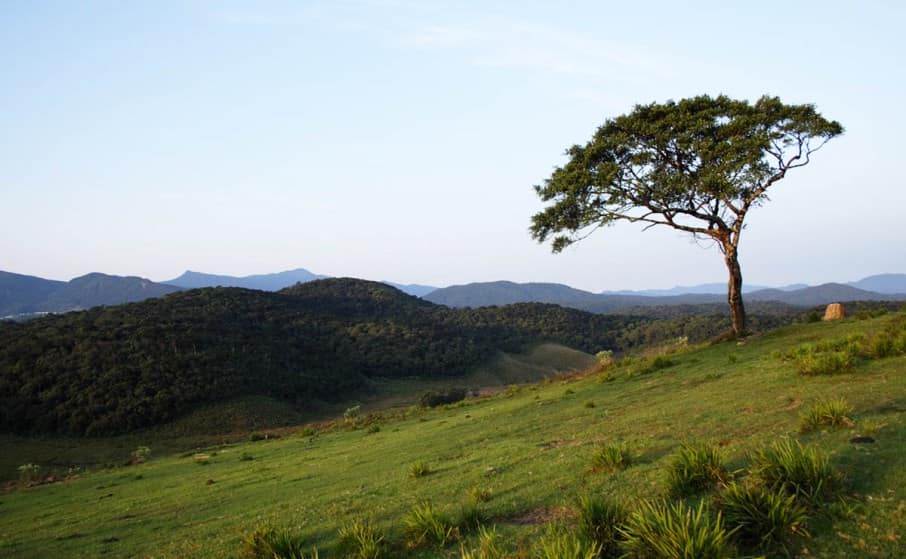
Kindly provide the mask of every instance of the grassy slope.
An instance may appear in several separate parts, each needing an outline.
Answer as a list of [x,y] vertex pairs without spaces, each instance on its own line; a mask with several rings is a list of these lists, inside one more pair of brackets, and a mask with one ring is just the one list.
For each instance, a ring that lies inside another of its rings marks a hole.
[[[831,452],[834,464],[846,473],[856,512],[843,519],[825,519],[812,526],[814,538],[801,544],[815,557],[902,557],[906,520],[906,357],[869,361],[851,373],[820,377],[800,377],[793,365],[770,355],[801,343],[879,329],[890,317],[871,320],[795,326],[769,333],[742,346],[727,344],[671,357],[676,365],[653,373],[605,382],[603,375],[544,383],[458,407],[422,412],[381,423],[381,432],[341,431],[224,446],[202,467],[191,456],[154,458],[146,464],[92,473],[72,482],[39,487],[0,496],[0,556],[9,557],[224,557],[236,556],[242,535],[263,520],[298,530],[330,557],[339,525],[357,516],[372,514],[393,539],[399,539],[402,518],[415,503],[427,499],[455,513],[470,487],[488,488],[494,497],[484,506],[510,542],[529,539],[543,527],[511,520],[528,511],[571,504],[576,495],[588,490],[616,493],[629,500],[662,496],[665,458],[683,441],[709,439],[723,444],[733,468],[745,467],[748,452],[780,437],[793,436]],[[817,401],[841,396],[855,407],[856,427],[798,435],[799,413]],[[614,476],[591,472],[589,460],[597,442],[626,440],[640,455],[636,465]],[[408,478],[407,465],[425,460],[435,472],[421,479]],[[851,445],[847,439],[870,428],[875,434],[875,445]],[[253,454],[255,460],[239,461],[242,452]],[[427,549],[414,557],[438,556]]]

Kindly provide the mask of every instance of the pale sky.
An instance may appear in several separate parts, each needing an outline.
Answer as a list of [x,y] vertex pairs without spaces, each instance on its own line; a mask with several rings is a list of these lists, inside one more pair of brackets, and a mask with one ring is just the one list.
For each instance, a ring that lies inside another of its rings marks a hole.
[[381,0],[305,2],[154,1],[58,2],[0,0],[0,270],[64,280],[94,271],[167,280],[187,269],[242,276],[304,267],[316,273],[438,285],[497,280],[558,282],[589,290],[662,288],[725,280],[726,272],[717,249],[697,246],[684,233],[625,225],[603,230],[556,256],[527,233],[531,215],[543,208],[531,187],[547,178],[570,144],[587,142],[597,126],[639,104],[720,92],[749,101],[770,93],[789,103],[814,103],[825,117],[840,121],[847,131],[771,190],[771,202],[749,214],[740,250],[745,281],[765,285],[853,280],[880,272],[906,272],[906,190],[901,166],[906,78],[903,71],[905,10],[900,2],[434,2]]

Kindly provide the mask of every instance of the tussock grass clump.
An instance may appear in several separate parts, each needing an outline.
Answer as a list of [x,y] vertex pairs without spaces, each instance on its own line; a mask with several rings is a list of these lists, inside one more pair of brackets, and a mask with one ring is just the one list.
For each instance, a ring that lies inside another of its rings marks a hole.
[[735,551],[720,514],[712,515],[705,506],[704,502],[700,503],[697,508],[692,508],[681,501],[671,504],[660,502],[644,502],[638,510],[631,514],[626,527],[622,532],[625,539],[623,547],[626,552],[624,557],[636,559],[724,559],[735,556]]
[[797,441],[783,440],[774,443],[768,447],[759,451],[754,454],[751,469],[752,473],[768,487],[796,497],[809,504],[816,506],[835,496],[842,488],[842,474],[830,464],[828,456],[813,447],[805,447]]
[[602,445],[596,449],[592,457],[592,468],[597,471],[612,472],[628,468],[632,463],[632,455],[627,444],[622,443],[610,443]]
[[456,525],[461,532],[465,532],[477,529],[487,522],[487,516],[477,503],[473,502],[462,506],[457,520]]
[[240,555],[248,559],[318,559],[318,551],[316,547],[312,547],[310,551],[307,550],[303,539],[287,530],[277,529],[268,525],[263,525],[255,529],[244,538],[242,551]]
[[808,536],[804,526],[808,518],[806,509],[797,503],[795,496],[757,485],[747,485],[733,482],[724,487],[717,499],[718,507],[722,512],[727,528],[731,531],[732,537],[742,547],[748,550],[769,552],[777,551],[790,555],[792,539],[797,535]]
[[483,488],[477,486],[473,486],[467,490],[467,494],[470,500],[474,503],[484,503],[490,501],[492,497],[492,493],[489,489]]
[[698,494],[713,489],[718,483],[728,480],[730,476],[725,467],[722,453],[716,445],[704,442],[683,445],[672,458],[668,466],[667,475],[667,484],[669,493],[676,497],[684,497]]
[[431,470],[429,466],[426,462],[422,461],[418,461],[409,465],[408,470],[409,477],[414,478],[419,478],[424,477],[430,474]]
[[549,530],[532,544],[530,557],[534,559],[595,559],[599,557],[600,546],[594,542],[562,529],[554,528]]
[[405,536],[409,547],[413,548],[428,544],[432,544],[442,548],[457,538],[458,534],[454,525],[445,514],[437,509],[429,502],[424,502],[414,506],[410,512],[403,519]]
[[579,532],[584,538],[597,544],[599,549],[599,557],[603,559],[619,557],[622,538],[620,529],[624,527],[628,517],[628,512],[619,502],[597,495],[583,495],[578,499],[577,508],[577,521]]
[[380,559],[386,556],[386,546],[384,536],[372,520],[357,519],[342,527],[338,532],[338,549],[343,557],[353,559]]
[[820,401],[806,411],[801,417],[801,431],[806,432],[822,426],[834,427],[845,426],[852,426],[854,423],[850,416],[852,414],[853,408],[842,398],[837,398],[832,400]]
[[461,559],[506,559],[508,556],[505,547],[501,542],[498,533],[493,529],[490,530],[483,527],[479,529],[478,549],[466,549],[464,545],[461,548]]

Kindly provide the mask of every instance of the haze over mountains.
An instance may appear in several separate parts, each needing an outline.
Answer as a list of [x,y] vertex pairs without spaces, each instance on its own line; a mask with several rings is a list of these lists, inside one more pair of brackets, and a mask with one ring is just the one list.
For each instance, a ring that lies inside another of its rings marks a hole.
[[[631,292],[595,294],[559,284],[539,283],[517,283],[501,281],[447,287],[430,293],[424,298],[432,302],[452,307],[477,307],[493,305],[504,305],[529,301],[551,303],[597,313],[617,312],[632,307],[712,304],[725,302],[725,293],[692,292],[680,295],[655,296]],[[887,274],[884,279],[866,278],[857,283],[882,285],[887,289],[900,288],[898,292],[882,293],[864,290],[848,284],[830,283],[812,287],[777,289],[763,289],[746,292],[746,302],[776,302],[799,307],[806,307],[844,301],[873,300],[906,300],[906,274]]]
[[[162,283],[134,276],[126,277],[92,273],[65,282],[0,271],[0,317],[87,309],[99,305],[114,305],[139,301],[186,289],[209,287],[237,287],[267,291],[277,291],[296,284],[330,277],[301,268],[281,272],[238,277],[187,271],[178,277]],[[550,303],[597,313],[612,313],[653,306],[702,305],[719,305],[724,303],[726,284],[713,283],[656,290],[590,292],[555,283],[517,283],[506,281],[476,283],[439,288],[416,284],[405,284],[383,281],[407,294],[423,298],[431,302],[452,307],[474,307],[529,302]],[[831,302],[861,300],[906,300],[906,274],[889,273],[871,276],[846,284],[830,283],[812,287],[798,284],[775,288],[753,285],[744,287],[747,303],[773,302],[800,307],[823,305]]]

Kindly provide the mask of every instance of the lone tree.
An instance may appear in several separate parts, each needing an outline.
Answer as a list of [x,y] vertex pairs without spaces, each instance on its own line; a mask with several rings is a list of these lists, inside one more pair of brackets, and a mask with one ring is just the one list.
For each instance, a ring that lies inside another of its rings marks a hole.
[[776,97],[764,96],[752,105],[745,101],[704,95],[688,99],[636,106],[631,113],[607,120],[585,146],[574,145],[565,152],[571,159],[535,189],[544,202],[553,202],[532,218],[531,235],[541,243],[551,237],[554,253],[587,236],[599,227],[621,221],[646,224],[646,228],[662,224],[712,241],[720,248],[729,272],[728,296],[734,335],[743,335],[746,325],[738,247],[747,212],[768,200],[767,190],[786,176],[788,171],[809,164],[811,155],[844,130],[838,122],[825,120],[812,105],[785,105]]

